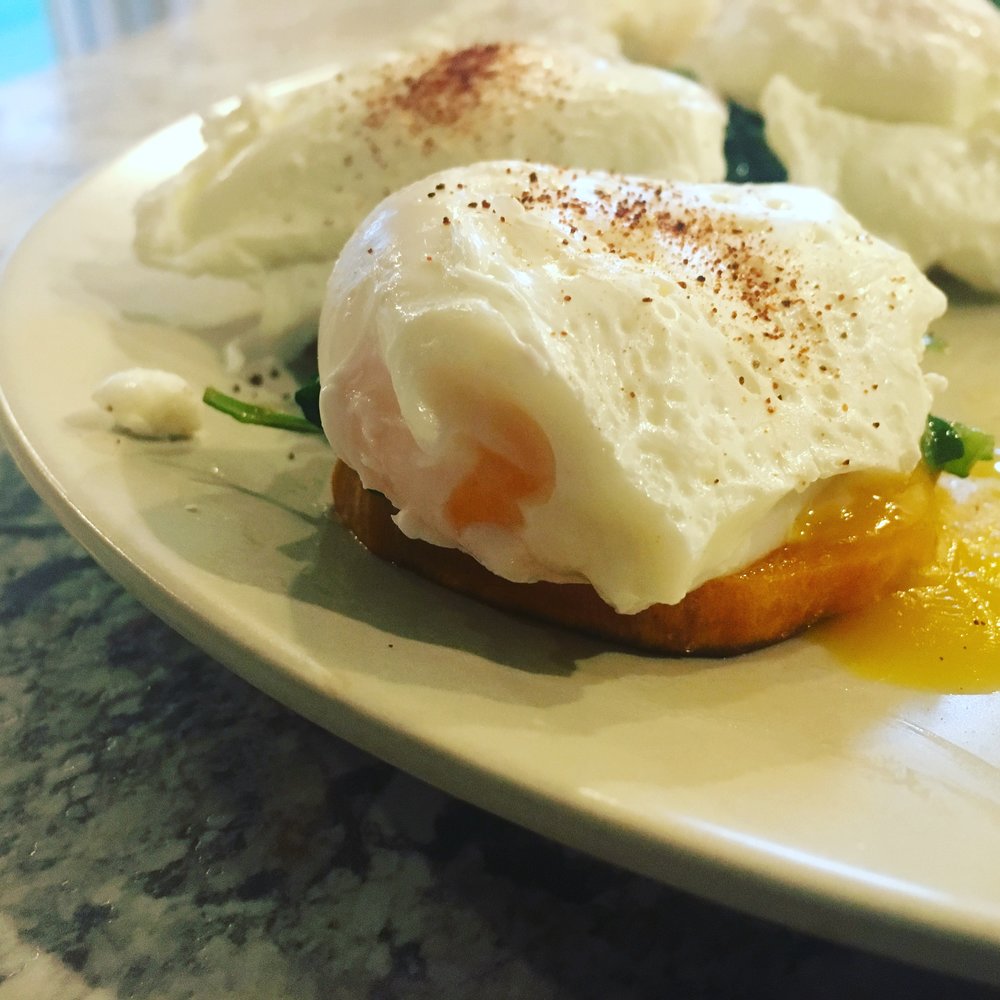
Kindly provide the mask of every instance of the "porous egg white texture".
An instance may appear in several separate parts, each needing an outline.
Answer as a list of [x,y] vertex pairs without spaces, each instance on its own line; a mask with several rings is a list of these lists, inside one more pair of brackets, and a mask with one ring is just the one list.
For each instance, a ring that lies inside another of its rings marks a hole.
[[392,194],[365,220],[345,246],[331,277],[318,335],[322,422],[336,454],[398,507],[397,524],[409,536],[464,550],[494,572],[513,580],[587,581],[621,613],[678,601],[702,582],[742,567],[784,542],[797,515],[824,484],[858,472],[908,473],[919,460],[919,443],[936,382],[920,370],[924,332],[946,303],[906,255],[867,234],[834,200],[813,189],[686,184],[513,162],[492,162],[441,172]]
[[834,4],[813,0],[736,0],[719,6],[716,16],[683,57],[699,76],[729,97],[762,111],[767,138],[794,183],[816,186],[837,198],[867,229],[909,253],[924,270],[937,265],[978,289],[1000,292],[1000,10],[989,0],[849,0]]
[[499,157],[529,159],[687,180],[716,180],[724,177],[723,139],[727,114],[720,100],[701,85],[669,72],[596,55],[577,47],[500,42],[388,55],[345,69],[327,81],[280,95],[250,94],[234,109],[204,123],[205,150],[184,171],[144,197],[137,206],[135,250],[142,261],[157,267],[243,279],[262,290],[261,330],[279,333],[317,316],[332,261],[354,228],[383,197],[409,182],[441,168]]

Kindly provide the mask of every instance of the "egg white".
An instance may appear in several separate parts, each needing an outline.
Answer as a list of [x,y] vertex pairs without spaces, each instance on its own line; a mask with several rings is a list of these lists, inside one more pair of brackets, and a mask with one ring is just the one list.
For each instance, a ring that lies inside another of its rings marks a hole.
[[133,368],[110,374],[96,386],[92,395],[95,403],[112,417],[115,427],[138,437],[157,439],[190,438],[201,428],[203,406],[199,396],[185,379],[175,373],[156,369]]

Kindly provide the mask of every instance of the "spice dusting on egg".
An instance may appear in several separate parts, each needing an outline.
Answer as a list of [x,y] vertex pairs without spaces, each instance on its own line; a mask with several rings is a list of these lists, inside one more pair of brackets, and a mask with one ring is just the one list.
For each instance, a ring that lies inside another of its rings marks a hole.
[[[363,96],[369,111],[364,123],[369,129],[379,129],[393,110],[404,112],[411,118],[411,130],[440,125],[454,126],[461,118],[471,115],[486,99],[497,100],[503,92],[510,96],[526,94],[525,75],[532,71],[519,56],[519,48],[512,43],[475,45],[461,50],[436,53],[426,60],[426,69],[418,63],[401,80],[396,74],[387,73],[384,83]],[[559,81],[553,77],[550,84],[557,86]]]
[[[806,296],[799,288],[805,286],[798,249],[776,243],[770,224],[737,221],[703,206],[661,208],[671,190],[669,185],[635,182],[625,197],[600,187],[580,193],[573,182],[554,189],[539,189],[537,171],[528,175],[529,184],[516,198],[524,210],[554,212],[562,228],[562,246],[596,241],[605,253],[633,262],[654,261],[665,243],[673,245],[671,253],[680,260],[674,280],[689,300],[698,295],[713,314],[722,306],[734,322],[732,339],[746,344],[751,366],[763,378],[771,378],[775,395],[764,398],[765,411],[771,414],[785,397],[778,389],[812,377],[811,367],[834,382],[841,372],[823,348],[829,343],[831,322],[846,325],[857,316],[858,293],[852,290],[829,289],[813,282],[813,291],[829,297],[818,309],[813,306],[815,295]],[[871,240],[860,231],[851,238],[861,245]],[[781,343],[781,353],[771,350],[766,341]],[[906,284],[905,276],[895,275],[891,282]],[[842,340],[848,337],[847,328],[836,332]],[[642,296],[642,303],[653,303],[653,296]],[[739,384],[745,384],[745,375],[739,374]]]

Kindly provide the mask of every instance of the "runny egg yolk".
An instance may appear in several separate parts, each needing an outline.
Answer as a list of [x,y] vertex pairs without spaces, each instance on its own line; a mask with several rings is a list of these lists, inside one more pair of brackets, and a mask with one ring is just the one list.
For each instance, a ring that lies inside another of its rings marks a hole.
[[523,504],[543,502],[551,496],[555,483],[555,462],[551,445],[541,427],[525,412],[511,405],[493,403],[485,416],[487,429],[474,446],[474,464],[453,489],[445,505],[445,516],[456,532],[480,524],[515,529],[524,525]]
[[[787,543],[806,566],[847,542],[870,546],[875,562],[893,558],[893,548],[906,549],[916,561],[919,551],[937,554],[914,573],[907,587],[862,608],[848,612],[814,626],[807,635],[831,652],[840,664],[859,676],[948,694],[1000,691],[1000,468],[981,463],[968,480],[942,473],[936,484],[922,463],[910,478],[859,474],[840,478],[801,514]],[[453,488],[445,505],[445,515],[457,531],[481,524],[516,530],[524,524],[524,505],[549,499],[556,483],[552,446],[537,422],[516,406],[492,405],[486,418],[487,432],[477,435],[471,466]],[[865,573],[866,562],[853,563],[849,572]]]
[[[800,515],[793,527],[791,542],[816,548],[848,542],[877,540],[881,545],[896,534],[900,527],[917,524],[926,526],[928,544],[934,529],[928,512],[933,504],[933,480],[926,467],[922,463],[910,476],[869,473],[861,473],[832,480]],[[913,545],[913,539],[908,539],[907,544]]]
[[938,536],[936,559],[919,571],[911,586],[863,610],[820,624],[809,633],[852,671],[873,679],[947,693],[978,693],[1000,690],[1000,473],[994,465],[981,464],[968,480],[943,474],[938,481],[936,509]]

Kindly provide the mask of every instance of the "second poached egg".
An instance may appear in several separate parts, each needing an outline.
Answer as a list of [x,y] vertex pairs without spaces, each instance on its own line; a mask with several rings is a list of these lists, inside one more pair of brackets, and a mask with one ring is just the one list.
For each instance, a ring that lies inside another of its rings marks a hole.
[[331,264],[356,226],[383,197],[420,177],[444,168],[490,159],[516,158],[685,180],[720,180],[724,175],[723,139],[727,115],[722,101],[704,87],[675,73],[604,57],[574,46],[500,42],[384,54],[343,70],[328,80],[287,93],[251,93],[233,109],[205,120],[205,150],[178,175],[146,195],[136,207],[136,253],[145,264],[184,272],[238,278],[261,290],[264,332],[280,333],[316,317]]

